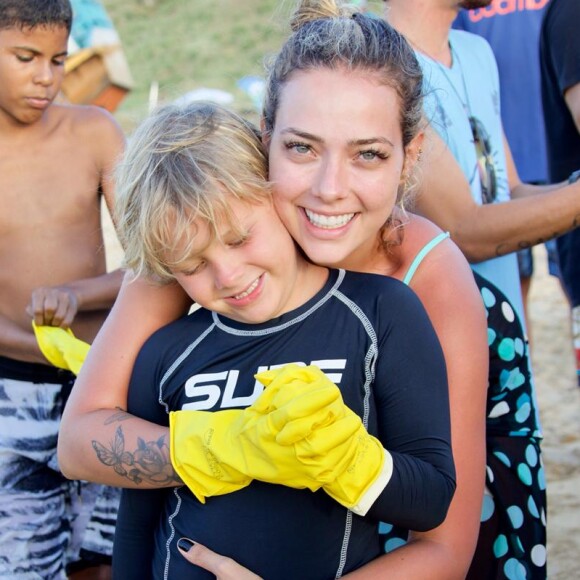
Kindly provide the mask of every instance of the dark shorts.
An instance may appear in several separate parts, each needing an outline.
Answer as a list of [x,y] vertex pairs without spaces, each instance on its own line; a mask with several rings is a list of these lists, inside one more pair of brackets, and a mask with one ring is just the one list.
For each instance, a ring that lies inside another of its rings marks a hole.
[[557,238],[557,244],[559,261],[561,268],[561,278],[565,288],[567,295],[572,307],[580,306],[580,231],[575,229]]
[[[520,277],[524,278],[528,278],[532,276],[534,268],[532,250],[530,247],[517,252],[517,256],[519,269]],[[560,277],[560,271],[557,247],[556,240],[550,240],[544,244],[547,252],[548,266],[548,270],[549,274],[558,278]]]

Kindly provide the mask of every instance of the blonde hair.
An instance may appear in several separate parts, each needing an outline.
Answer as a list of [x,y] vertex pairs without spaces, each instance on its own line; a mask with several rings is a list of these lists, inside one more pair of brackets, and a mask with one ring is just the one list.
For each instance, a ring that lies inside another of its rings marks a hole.
[[171,105],[161,108],[144,121],[131,136],[125,153],[116,173],[116,200],[114,217],[119,239],[125,251],[125,266],[138,275],[154,276],[162,282],[174,280],[172,272],[188,257],[195,239],[194,222],[200,219],[207,223],[212,236],[218,236],[218,227],[226,223],[235,231],[240,230],[230,206],[232,198],[258,204],[271,198],[271,189],[267,179],[267,160],[258,131],[252,124],[232,111],[213,103],[197,102],[182,106]]

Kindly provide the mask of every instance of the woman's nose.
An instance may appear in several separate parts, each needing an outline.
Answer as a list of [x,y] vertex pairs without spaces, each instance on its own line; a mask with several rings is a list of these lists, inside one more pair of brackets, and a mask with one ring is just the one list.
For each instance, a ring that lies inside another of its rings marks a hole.
[[339,159],[330,158],[323,161],[320,166],[314,189],[314,194],[325,202],[330,203],[338,199],[344,198],[347,194],[348,190],[346,168],[344,162]]

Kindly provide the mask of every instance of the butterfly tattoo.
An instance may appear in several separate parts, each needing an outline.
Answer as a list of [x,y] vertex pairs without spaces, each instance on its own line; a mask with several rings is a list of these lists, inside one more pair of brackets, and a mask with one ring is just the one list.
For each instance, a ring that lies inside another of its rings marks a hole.
[[125,477],[137,484],[145,482],[161,487],[180,480],[175,474],[169,458],[169,449],[164,435],[155,441],[147,441],[138,437],[138,448],[132,452],[125,450],[125,439],[121,425],[116,430],[114,439],[107,448],[100,442],[93,440],[92,445],[99,460],[105,465],[113,468],[118,475]]

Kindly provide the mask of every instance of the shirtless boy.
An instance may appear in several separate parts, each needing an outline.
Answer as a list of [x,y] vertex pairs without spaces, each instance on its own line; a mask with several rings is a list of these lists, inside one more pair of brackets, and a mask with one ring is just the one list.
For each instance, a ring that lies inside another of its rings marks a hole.
[[51,366],[38,348],[31,324],[71,327],[77,338],[91,342],[114,300],[121,282],[121,272],[107,274],[101,223],[101,195],[111,206],[112,186],[108,175],[125,142],[122,131],[109,114],[98,108],[54,104],[63,79],[72,14],[69,0],[0,0],[0,8],[0,260],[0,512],[0,576],[65,578],[66,552],[71,549],[70,485],[56,469],[56,442],[62,407],[74,375]]

